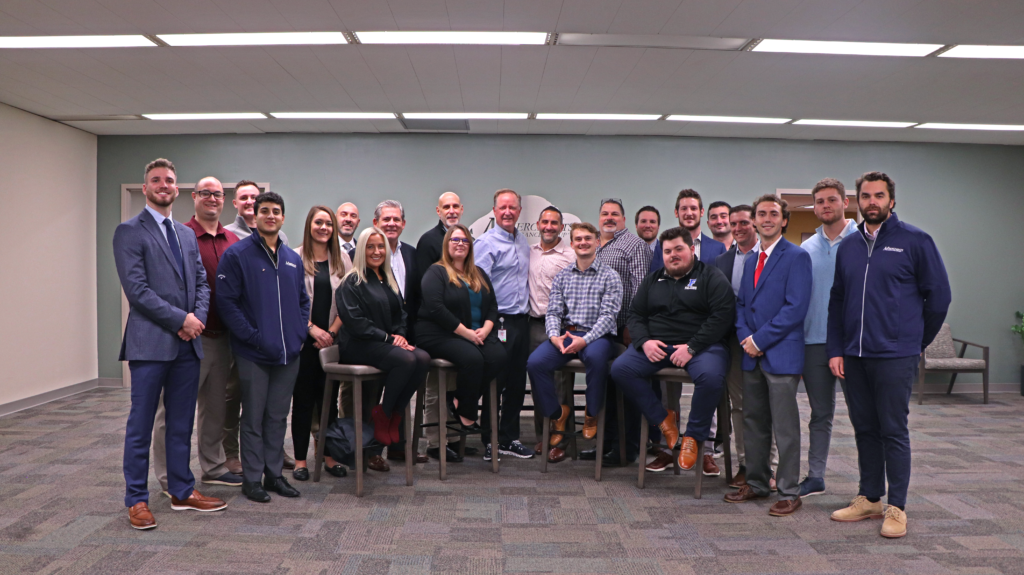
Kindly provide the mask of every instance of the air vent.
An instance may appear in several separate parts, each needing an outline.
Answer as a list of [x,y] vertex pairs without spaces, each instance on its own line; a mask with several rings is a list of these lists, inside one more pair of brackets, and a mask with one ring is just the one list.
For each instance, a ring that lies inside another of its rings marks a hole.
[[407,130],[412,131],[438,131],[461,132],[469,132],[468,120],[440,119],[414,119],[402,118],[401,121]]

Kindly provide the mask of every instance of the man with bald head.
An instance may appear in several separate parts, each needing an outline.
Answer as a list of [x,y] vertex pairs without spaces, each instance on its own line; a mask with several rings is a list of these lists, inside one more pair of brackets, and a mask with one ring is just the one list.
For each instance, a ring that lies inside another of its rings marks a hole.
[[[233,361],[228,334],[218,314],[214,297],[217,278],[216,271],[221,257],[228,247],[238,241],[238,237],[218,222],[226,200],[221,181],[212,177],[205,177],[198,182],[192,194],[196,213],[187,224],[195,233],[203,266],[206,270],[211,295],[206,327],[200,335],[204,354],[200,362],[196,422],[198,451],[203,483],[236,486],[241,485],[243,479],[229,471],[224,446],[227,389]],[[164,492],[168,491],[165,439],[166,429],[164,404],[161,396],[153,429],[153,462],[156,475]]]
[[356,205],[350,202],[346,202],[339,206],[336,213],[338,228],[339,240],[342,250],[346,253],[353,251],[356,245],[356,239],[354,236],[360,222],[359,211]]

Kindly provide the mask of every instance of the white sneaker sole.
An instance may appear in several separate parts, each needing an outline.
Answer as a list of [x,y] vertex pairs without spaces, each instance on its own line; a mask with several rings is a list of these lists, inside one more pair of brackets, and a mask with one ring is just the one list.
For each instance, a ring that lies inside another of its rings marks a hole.
[[817,491],[811,492],[804,494],[800,494],[800,497],[803,498],[819,495],[823,495],[827,492],[823,490],[821,491]]
[[830,516],[831,520],[839,522],[856,522],[869,519],[884,519],[884,514],[880,513],[876,514],[865,515],[853,518],[847,519],[841,519],[834,516]]
[[530,454],[525,455],[509,450],[503,450],[499,449],[499,454],[504,455],[508,455],[523,459],[527,459],[535,457],[532,451]]
[[227,503],[219,507],[208,509],[200,509],[192,506],[176,505],[172,504],[170,509],[177,511],[181,511],[190,510],[202,512],[211,512],[223,510],[227,508]]
[[132,528],[138,530],[149,530],[154,529],[158,526],[156,524],[148,526],[136,526],[132,524],[131,525]]
[[202,479],[200,483],[211,485],[222,485],[227,486],[238,487],[242,486],[243,482],[229,482],[223,481],[216,479]]

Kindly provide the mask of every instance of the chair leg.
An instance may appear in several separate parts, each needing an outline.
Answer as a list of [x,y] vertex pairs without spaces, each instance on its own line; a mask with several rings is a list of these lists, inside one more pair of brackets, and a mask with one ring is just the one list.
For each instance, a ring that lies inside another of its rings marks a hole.
[[414,432],[415,430],[414,452],[418,452],[419,441],[424,435],[423,429],[424,409],[424,405],[426,385],[426,381],[417,389],[414,416]]
[[604,404],[599,411],[598,418],[596,440],[595,475],[595,481],[601,481],[604,444],[605,421],[606,415],[606,407]]
[[702,465],[704,453],[704,442],[698,442],[698,447],[697,462],[694,466],[696,473],[695,492],[694,499],[701,499],[703,472],[703,465]]
[[[618,434],[620,457],[620,466],[624,467],[627,465],[626,432],[626,426],[624,404],[624,398],[621,389],[617,389],[617,405],[618,427]],[[646,449],[645,443],[640,446],[641,451]],[[597,455],[602,457],[602,454]]]
[[333,381],[328,377],[325,381],[324,391],[324,395],[321,406],[320,424],[317,436],[317,444],[315,454],[313,477],[313,482],[319,482],[321,474],[321,470],[324,459],[326,431],[330,405],[330,398],[333,387]]
[[984,349],[985,361],[986,366],[983,372],[983,403],[988,405],[989,399],[989,372],[988,349]]
[[731,484],[733,479],[731,453],[732,425],[729,400],[727,390],[723,389],[721,401],[718,410],[719,429],[724,438],[723,445],[724,454],[723,456],[726,469],[726,484]]
[[363,433],[363,426],[362,390],[363,380],[359,377],[355,377],[353,381],[353,408],[355,423],[356,444],[355,449],[356,477],[356,496],[361,498],[363,494],[364,466]]
[[414,449],[415,438],[414,437],[414,419],[412,411],[412,402],[406,404],[404,411],[404,423],[406,427],[405,458],[406,482],[407,486],[413,486],[413,471],[415,464],[414,454],[417,450]]
[[497,380],[494,378],[491,382],[490,404],[491,422],[491,439],[492,473],[498,473],[499,469],[498,436],[498,408],[497,385]]
[[439,459],[439,480],[444,481],[447,476],[447,456],[446,458],[448,440],[447,425],[447,420],[446,379],[444,370],[438,369],[436,378],[438,387],[437,390],[438,395],[437,408]]
[[548,445],[550,441],[550,417],[544,416],[542,422],[542,433],[541,452],[540,456],[543,461],[542,466],[542,473],[547,473],[548,463]]
[[949,385],[947,391],[947,395],[950,395],[958,375],[958,373],[954,372],[951,377]]
[[638,455],[638,468],[637,487],[643,489],[644,485],[646,466],[646,448],[645,448],[649,435],[649,426],[645,416],[641,415],[640,430],[640,439],[641,451]]

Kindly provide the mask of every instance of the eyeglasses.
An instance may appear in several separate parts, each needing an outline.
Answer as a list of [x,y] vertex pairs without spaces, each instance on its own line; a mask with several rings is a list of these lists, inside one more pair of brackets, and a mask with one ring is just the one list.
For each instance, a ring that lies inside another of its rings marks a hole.
[[206,190],[196,191],[197,196],[205,200],[211,197],[221,200],[225,198],[225,193],[220,191],[213,192]]
[[608,203],[613,203],[617,204],[621,209],[623,205],[622,199],[616,198],[606,198],[601,200],[600,206],[604,207],[603,206]]
[[467,238],[449,238],[451,239],[449,241],[453,244],[457,244],[461,243],[462,244],[469,245],[471,242],[471,240]]

